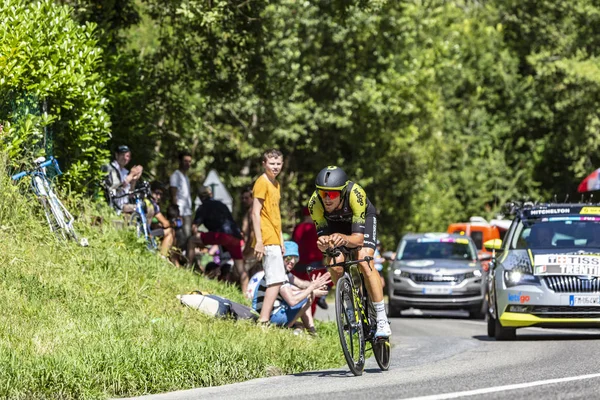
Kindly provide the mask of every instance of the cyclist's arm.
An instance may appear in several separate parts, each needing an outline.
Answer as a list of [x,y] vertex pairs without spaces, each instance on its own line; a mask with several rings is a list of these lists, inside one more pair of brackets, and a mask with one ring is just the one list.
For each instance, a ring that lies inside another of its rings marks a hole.
[[[336,242],[335,245],[340,245],[352,248],[364,246],[364,238],[366,215],[368,204],[366,193],[362,187],[357,184],[354,184],[349,195],[349,204],[352,210],[352,235],[346,235],[336,234],[341,237],[337,237],[331,238]],[[338,243],[343,241],[346,243]]]
[[325,212],[322,204],[318,198],[316,190],[311,197],[308,204],[308,208],[312,219],[315,225],[317,232],[318,238],[317,245],[319,249],[323,252],[329,247],[329,233],[328,228],[327,221],[325,217]]

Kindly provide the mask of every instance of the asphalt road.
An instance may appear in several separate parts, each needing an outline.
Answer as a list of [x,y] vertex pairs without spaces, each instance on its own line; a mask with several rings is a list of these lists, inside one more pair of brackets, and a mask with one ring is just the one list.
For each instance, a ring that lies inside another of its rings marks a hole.
[[408,399],[431,400],[460,398],[473,399],[600,399],[600,373],[598,359],[600,355],[600,330],[553,330],[530,328],[517,331],[517,340],[513,342],[497,342],[486,337],[486,322],[469,320],[462,313],[422,313],[417,310],[409,316],[392,320],[392,360],[389,372],[381,372],[373,359],[368,361],[363,377],[355,377],[344,368],[259,379],[237,384],[191,390],[141,397],[154,400],[208,399],[277,399],[282,398],[351,399]]

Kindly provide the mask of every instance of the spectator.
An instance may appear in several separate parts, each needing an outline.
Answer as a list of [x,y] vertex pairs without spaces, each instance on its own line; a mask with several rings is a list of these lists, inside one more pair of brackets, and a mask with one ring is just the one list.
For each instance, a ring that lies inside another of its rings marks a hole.
[[[199,194],[202,204],[197,208],[192,228],[193,234],[188,243],[188,259],[193,263],[196,247],[200,247],[205,244],[220,245],[228,251],[234,261],[235,267],[239,276],[239,281],[242,292],[246,291],[248,283],[248,275],[244,268],[241,243],[242,235],[227,206],[221,202],[212,198],[212,190],[208,187],[202,185]],[[197,229],[200,225],[204,225],[208,230],[208,232],[198,232]]]
[[192,204],[190,184],[187,172],[191,168],[192,158],[190,152],[184,151],[179,154],[179,168],[170,176],[170,191],[172,204],[177,204],[183,221],[183,229],[178,231],[177,244],[179,248],[184,248],[188,238],[191,236],[192,214]]
[[162,238],[160,249],[161,254],[166,257],[168,256],[174,241],[174,232],[169,221],[162,213],[159,204],[163,194],[163,186],[157,181],[151,183],[151,193],[150,197],[146,198],[145,201],[147,212],[147,220],[152,221],[154,217],[158,222],[157,224],[151,224],[151,228],[150,235],[156,237]]
[[[302,211],[303,217],[302,221],[295,227],[292,236],[292,240],[298,244],[299,248],[299,260],[292,273],[299,278],[306,280],[312,280],[307,271],[307,267],[318,269],[323,267],[323,255],[317,245],[318,237],[316,228],[312,220],[308,207],[303,207]],[[314,315],[317,303],[322,309],[327,309],[326,297],[320,297],[312,304],[312,312]],[[310,275],[315,276],[320,271],[314,271]]]
[[256,181],[253,188],[253,204],[252,213],[253,229],[255,237],[254,253],[258,261],[262,261],[265,274],[266,287],[264,299],[261,303],[259,322],[265,323],[269,321],[273,307],[281,286],[287,280],[282,255],[282,249],[283,243],[279,202],[280,204],[280,186],[276,178],[281,171],[283,164],[283,155],[279,150],[269,149],[263,153],[262,164],[265,171]]
[[[103,169],[108,173],[105,179],[105,183],[106,187],[109,192],[108,197],[111,204],[118,212],[122,212],[130,214],[134,211],[134,205],[129,203],[129,197],[124,195],[135,189],[135,185],[140,178],[143,171],[143,167],[139,165],[135,165],[130,171],[125,168],[131,159],[131,151],[127,145],[119,145],[114,154],[114,160]],[[110,198],[114,195],[117,196],[114,200]]]
[[[179,212],[179,207],[175,204],[170,204],[167,210],[167,218],[171,226],[174,231],[174,237],[177,237],[178,230],[182,230],[183,222]],[[177,266],[181,266],[182,262],[182,256],[181,251],[179,247],[172,246],[170,254],[170,260],[173,264]]]
[[253,243],[255,238],[254,235],[252,223],[252,208],[253,202],[252,187],[246,187],[243,191],[241,197],[241,201],[244,212],[242,223],[242,232],[244,243],[243,253],[244,261],[244,268],[248,273],[256,267],[257,261],[254,252]]
[[[330,277],[329,273],[318,275],[316,279],[310,282],[299,279],[293,276],[290,272],[298,260],[298,247],[295,242],[287,241],[284,243],[285,249],[285,261],[286,269],[285,280],[283,284],[278,286],[278,294],[271,311],[269,320],[272,324],[280,326],[291,327],[298,318],[301,318],[304,326],[311,335],[315,333],[314,321],[310,310],[310,306],[315,296],[322,295],[326,292],[325,288],[330,281]],[[258,283],[254,291],[252,303],[253,309],[262,315],[266,293],[268,289],[265,276]]]

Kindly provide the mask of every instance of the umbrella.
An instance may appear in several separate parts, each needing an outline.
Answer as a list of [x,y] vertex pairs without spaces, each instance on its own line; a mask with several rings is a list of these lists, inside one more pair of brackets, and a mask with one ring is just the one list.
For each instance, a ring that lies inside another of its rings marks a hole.
[[579,193],[587,192],[596,190],[600,190],[600,168],[590,174],[579,184],[578,189]]

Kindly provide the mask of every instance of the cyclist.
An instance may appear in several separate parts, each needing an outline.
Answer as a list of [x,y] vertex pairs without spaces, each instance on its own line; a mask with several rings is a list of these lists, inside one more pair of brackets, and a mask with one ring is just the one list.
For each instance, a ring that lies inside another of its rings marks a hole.
[[[308,203],[309,211],[317,229],[318,240],[317,245],[322,252],[332,248],[343,247],[358,250],[358,258],[361,259],[367,256],[374,257],[377,242],[376,231],[376,210],[367,197],[363,188],[357,184],[349,180],[346,174],[340,167],[330,166],[321,170],[317,176],[315,183],[316,189]],[[386,338],[391,335],[391,329],[385,311],[382,286],[380,277],[372,260],[367,264],[361,262],[360,267],[362,273],[365,278],[367,290],[375,308],[377,316],[377,329],[375,337]],[[343,267],[335,267],[330,270],[334,284],[343,273]],[[344,256],[340,255],[335,262],[342,262]]]

